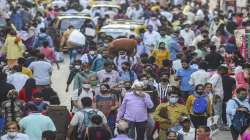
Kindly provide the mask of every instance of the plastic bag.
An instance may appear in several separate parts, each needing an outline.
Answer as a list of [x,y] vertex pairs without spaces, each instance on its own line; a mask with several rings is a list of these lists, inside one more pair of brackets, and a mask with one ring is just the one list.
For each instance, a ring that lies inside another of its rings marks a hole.
[[71,35],[70,33],[68,40],[66,41],[72,45],[76,46],[77,47],[81,47],[85,45],[86,38],[85,37],[80,31],[76,30],[75,30],[71,32]]
[[56,62],[63,62],[64,60],[64,56],[63,52],[55,52],[56,60]]

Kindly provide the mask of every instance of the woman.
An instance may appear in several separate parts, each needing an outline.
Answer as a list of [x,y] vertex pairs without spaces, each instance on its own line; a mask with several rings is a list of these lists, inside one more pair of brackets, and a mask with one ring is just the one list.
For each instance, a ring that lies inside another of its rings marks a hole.
[[163,61],[163,60],[167,59],[168,61],[170,58],[170,53],[168,49],[166,47],[164,42],[160,42],[162,43],[159,43],[159,45],[157,49],[153,50],[152,54],[153,58],[154,56],[156,60],[155,64],[159,65],[160,66],[162,65]]
[[31,78],[27,80],[24,86],[19,93],[19,99],[24,101],[27,102],[32,100],[32,96],[37,93],[38,93],[38,89],[36,88],[36,84],[34,79],[32,78]]
[[171,131],[168,131],[166,135],[167,135],[167,140],[177,140],[177,133],[173,131],[169,130]]
[[113,131],[115,127],[115,119],[116,114],[115,112],[119,105],[119,103],[117,97],[115,95],[111,94],[110,90],[110,86],[106,84],[102,84],[101,86],[100,84],[100,94],[98,95],[96,95],[95,100],[96,104],[96,108],[103,112],[106,117],[107,117],[109,126]]
[[6,55],[8,66],[13,67],[15,65],[17,65],[17,59],[23,56],[23,54],[25,51],[24,45],[23,44],[20,38],[16,36],[18,35],[17,34],[13,29],[12,31],[11,29],[10,34],[8,34],[6,39],[5,42],[5,43],[1,51],[5,54],[6,54]]

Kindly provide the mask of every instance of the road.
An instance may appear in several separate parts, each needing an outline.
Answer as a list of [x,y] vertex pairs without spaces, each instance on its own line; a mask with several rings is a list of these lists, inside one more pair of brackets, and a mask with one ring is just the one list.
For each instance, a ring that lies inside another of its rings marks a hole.
[[[57,69],[55,65],[54,65],[53,69],[52,80],[52,86],[54,90],[58,93],[61,103],[61,105],[64,105],[68,107],[69,109],[70,103],[70,93],[72,93],[72,85],[70,86],[69,91],[70,92],[65,93],[66,85],[67,78],[69,74],[69,60],[67,56],[64,62],[60,64],[60,70]],[[213,135],[213,140],[232,140],[232,139],[231,135],[229,131],[225,131],[221,132],[220,130],[214,137]]]

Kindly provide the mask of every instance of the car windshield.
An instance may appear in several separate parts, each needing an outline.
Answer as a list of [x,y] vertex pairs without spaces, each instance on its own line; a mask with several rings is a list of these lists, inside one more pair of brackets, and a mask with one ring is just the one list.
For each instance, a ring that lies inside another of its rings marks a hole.
[[61,33],[62,32],[66,31],[69,26],[72,25],[77,29],[80,29],[83,24],[84,24],[85,20],[86,19],[80,18],[69,18],[65,19],[63,19],[61,20],[60,29]]
[[129,29],[119,29],[115,28],[113,29],[114,28],[111,28],[107,29],[101,29],[101,32],[106,34],[107,35],[113,37],[111,38],[116,38],[120,36],[129,36],[127,35],[131,34],[131,30]]

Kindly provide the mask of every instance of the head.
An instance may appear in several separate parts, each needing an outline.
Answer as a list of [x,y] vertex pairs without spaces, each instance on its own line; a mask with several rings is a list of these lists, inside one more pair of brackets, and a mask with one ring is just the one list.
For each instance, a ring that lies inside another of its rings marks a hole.
[[188,69],[189,68],[189,64],[188,60],[182,60],[181,62],[183,70],[184,69]]
[[207,63],[204,61],[202,61],[198,64],[199,68],[200,69],[206,70],[207,68]]
[[92,99],[89,97],[85,97],[81,99],[81,102],[84,108],[89,107],[93,106],[92,105]]
[[197,130],[197,140],[209,140],[210,138],[210,131],[211,131],[209,127],[205,126],[200,126]]
[[184,132],[186,129],[188,132],[191,126],[191,121],[189,116],[183,115],[180,117],[180,123],[183,128]]
[[42,133],[42,140],[56,140],[56,132],[49,130],[45,131]]
[[125,51],[119,51],[119,57],[124,58],[127,56],[127,52]]
[[165,44],[166,43],[163,42],[159,43],[159,48],[157,49],[161,50],[165,50],[166,46],[165,48]]
[[204,87],[205,86],[204,92],[206,93],[208,93],[212,92],[213,88],[211,83],[205,83]]
[[144,83],[141,81],[135,81],[132,86],[132,88],[134,91],[139,92],[143,91],[144,87]]
[[105,94],[109,93],[110,90],[110,86],[107,84],[101,84],[100,86],[100,90],[101,94]]
[[89,91],[91,89],[91,85],[88,83],[83,83],[82,85],[82,89],[86,91]]
[[177,140],[177,136],[176,132],[170,130],[166,133],[167,137],[167,140]]
[[78,70],[82,69],[81,68],[81,60],[75,60],[74,64],[74,68]]
[[180,96],[178,92],[175,92],[173,91],[169,93],[169,103],[173,105],[177,104],[179,100],[179,96]]
[[124,134],[127,135],[128,133],[129,127],[128,122],[127,122],[124,120],[119,120],[116,125],[118,133],[120,134]]
[[107,73],[108,73],[112,72],[113,68],[113,63],[111,62],[105,62],[104,64],[104,68]]
[[11,100],[16,99],[17,95],[18,97],[18,92],[14,89],[10,90],[9,91],[7,94],[7,98]]
[[246,99],[248,94],[246,89],[244,88],[239,88],[236,90],[237,96],[237,98],[241,101],[247,100]]
[[95,125],[100,126],[102,123],[102,117],[98,115],[94,115],[93,117],[92,115],[91,122]]
[[217,70],[217,73],[221,75],[222,76],[228,73],[228,68],[224,66],[219,66]]
[[90,67],[89,63],[84,62],[83,64],[82,62],[81,69],[85,72],[89,72],[90,71]]
[[40,53],[38,55],[37,53],[38,60],[44,60],[45,56],[44,54]]
[[123,62],[122,65],[122,70],[125,71],[129,71],[130,69],[130,63],[128,62]]
[[17,62],[19,66],[23,66],[24,65],[26,60],[24,59],[26,58],[21,57],[19,58],[18,58]]
[[148,25],[147,28],[149,32],[152,32],[153,30],[153,26],[152,25]]
[[8,137],[13,138],[15,138],[19,130],[19,126],[17,122],[9,122],[6,124],[6,128]]
[[14,68],[12,68],[14,72],[22,72],[22,66],[16,65],[14,66],[12,67]]
[[164,73],[162,74],[161,74],[160,78],[160,82],[163,83],[168,84],[169,82],[169,75]]
[[198,84],[195,88],[196,93],[199,95],[203,95],[204,93],[204,85],[200,84]]
[[43,43],[43,47],[46,48],[49,46],[49,42],[48,41],[44,41]]
[[41,92],[39,92],[35,94],[32,96],[32,99],[35,104],[39,104],[44,100],[43,95],[43,93]]
[[146,64],[148,60],[148,54],[144,53],[146,54],[141,54],[140,57],[141,63]]
[[68,28],[70,30],[74,29],[76,28],[72,25],[69,25]]
[[125,81],[124,83],[124,87],[126,90],[130,90],[132,85],[131,81]]

